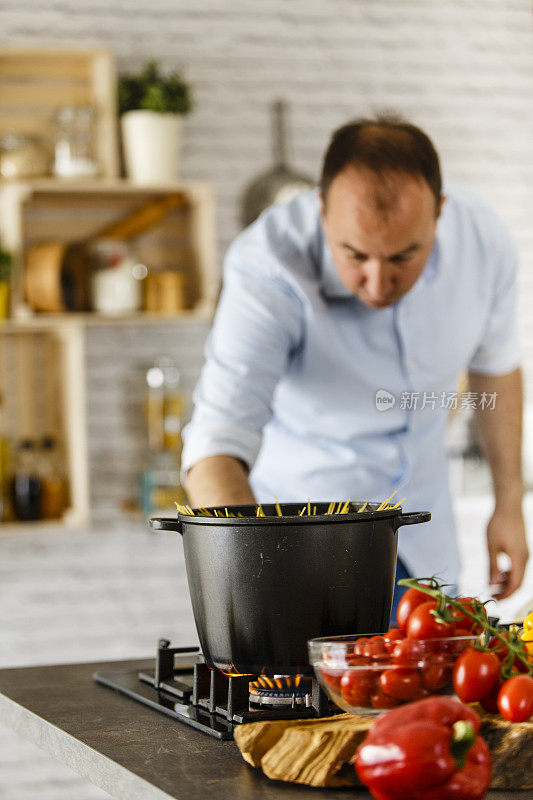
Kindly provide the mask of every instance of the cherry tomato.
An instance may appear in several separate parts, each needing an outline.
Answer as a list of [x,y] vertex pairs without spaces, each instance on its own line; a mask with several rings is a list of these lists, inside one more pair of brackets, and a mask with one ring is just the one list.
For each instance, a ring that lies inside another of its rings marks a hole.
[[502,685],[502,681],[501,676],[496,685],[490,693],[485,697],[481,699],[480,703],[484,710],[491,713],[498,713],[497,698]]
[[343,676],[345,671],[341,669],[325,668],[321,668],[321,672],[322,678],[325,684],[331,689],[339,693],[341,692],[341,680]]
[[[453,635],[454,638],[468,638],[472,639],[474,637],[479,634],[474,633],[466,628],[461,627],[460,623],[456,623]],[[462,643],[454,643],[457,644],[464,644]]]
[[491,693],[498,683],[500,675],[500,663],[493,653],[479,651],[469,647],[458,657],[453,670],[453,688],[459,699],[466,703],[479,701]]
[[370,694],[373,689],[375,682],[375,675],[372,670],[355,669],[351,670],[346,670],[340,681],[340,690],[342,697],[349,706],[364,706],[368,707],[370,704]]
[[383,636],[379,635],[368,638],[365,640],[365,644],[361,648],[361,655],[368,659],[379,660],[385,660],[388,656],[388,652],[386,648]]
[[345,657],[345,661],[347,665],[352,666],[364,666],[368,664],[368,660],[362,656],[358,656],[351,654],[347,653]]
[[393,662],[400,666],[415,666],[426,657],[427,651],[425,644],[419,641],[406,638],[397,642],[392,653]]
[[420,676],[416,670],[401,668],[384,669],[379,679],[379,685],[383,692],[389,696],[399,700],[408,701],[415,699],[418,695],[421,687],[421,680]]
[[458,627],[456,622],[456,626],[454,632],[454,637],[468,637],[472,638],[472,636],[475,636],[469,629],[461,627]]
[[453,666],[448,655],[444,653],[438,653],[431,656],[428,660],[428,665],[421,670],[423,686],[433,692],[441,690],[451,680],[452,674]]
[[458,655],[461,653],[473,644],[473,637],[477,635],[463,628],[456,628],[451,639],[452,640],[446,643],[446,651],[454,655]]
[[[488,645],[502,663],[508,659],[509,651],[505,644],[501,640],[496,637],[492,637]],[[518,671],[523,672],[527,671],[527,666],[516,656],[513,661],[513,667],[517,669]],[[502,631],[501,636],[508,641],[511,637],[509,631]],[[522,651],[527,658],[528,652],[524,643],[517,643],[522,645]]]
[[385,647],[389,653],[392,653],[397,642],[405,637],[405,633],[401,630],[397,628],[393,628],[395,629],[391,629],[386,633],[383,636]]
[[355,641],[353,647],[353,651],[354,655],[359,656],[363,656],[363,651],[368,641],[368,637],[361,637]]
[[407,636],[411,639],[430,639],[453,636],[454,631],[454,625],[450,623],[439,623],[431,613],[437,606],[435,599],[418,605],[411,613],[407,625]]
[[[481,624],[476,622],[456,608],[452,608],[451,611],[456,621],[456,626],[466,630],[467,632],[476,634],[482,632],[483,628]],[[456,599],[465,609],[471,613],[477,613],[474,608],[475,598],[471,597],[460,597]],[[484,609],[479,611],[480,615],[484,617],[485,621],[488,621],[486,612]]]
[[533,677],[526,675],[519,675],[510,678],[504,683],[499,692],[497,700],[498,709],[503,717],[510,722],[520,722],[527,721],[533,713]]
[[379,684],[378,684],[370,694],[370,701],[373,708],[380,709],[389,709],[400,704],[402,701],[392,697],[383,692]]
[[[497,656],[500,661],[503,661],[507,656],[509,651],[505,644],[498,638],[494,636],[490,639],[489,643],[489,647],[493,653]],[[507,641],[508,641],[510,637],[509,633],[507,631],[503,631],[499,634]]]
[[406,632],[408,620],[414,608],[429,599],[428,595],[413,588],[409,588],[401,598],[397,608],[396,619],[400,630]]

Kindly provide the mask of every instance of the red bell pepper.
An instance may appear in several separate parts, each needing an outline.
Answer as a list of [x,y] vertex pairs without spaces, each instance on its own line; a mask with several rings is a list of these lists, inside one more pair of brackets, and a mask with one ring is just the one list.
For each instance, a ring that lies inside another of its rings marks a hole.
[[355,765],[358,776],[377,800],[481,800],[490,784],[490,758],[486,742],[478,736],[479,718],[473,710],[453,697],[434,696],[393,709],[379,717],[373,724],[368,734],[356,752]]

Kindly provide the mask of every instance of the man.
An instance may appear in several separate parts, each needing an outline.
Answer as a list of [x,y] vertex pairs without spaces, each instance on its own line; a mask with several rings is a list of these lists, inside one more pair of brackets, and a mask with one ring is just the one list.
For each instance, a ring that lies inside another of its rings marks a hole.
[[[432,523],[403,529],[400,535],[398,575],[437,576],[457,585],[459,571],[444,443],[445,426],[460,373],[467,367],[479,428],[493,477],[495,508],[487,529],[491,583],[501,583],[500,597],[508,596],[520,586],[528,556],[522,511],[521,440],[522,387],[515,327],[516,257],[506,232],[495,213],[464,188],[449,184],[443,194],[438,156],[429,138],[416,127],[392,118],[352,122],[335,132],[324,159],[320,188],[264,212],[230,247],[225,263],[223,292],[206,349],[207,361],[195,393],[195,412],[185,432],[183,468],[192,505],[224,505],[255,502],[387,498],[397,487],[407,509],[432,511]],[[506,553],[512,562],[508,574],[498,574],[497,554]]]

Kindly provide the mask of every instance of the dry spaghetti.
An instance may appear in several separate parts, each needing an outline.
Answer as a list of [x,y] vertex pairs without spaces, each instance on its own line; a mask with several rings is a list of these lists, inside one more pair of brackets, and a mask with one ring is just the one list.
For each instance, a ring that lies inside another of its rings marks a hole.
[[[202,507],[193,510],[190,506],[176,503],[177,509],[180,514],[188,516],[213,517],[243,517],[243,513],[230,511],[228,507],[210,509]],[[362,506],[356,510],[351,506],[351,500],[342,501],[330,501],[326,511],[319,515],[324,516],[334,516],[352,513],[361,513],[368,509],[368,501],[364,502]],[[374,510],[383,511],[398,509],[401,505],[405,497],[393,505],[389,503],[398,490],[396,490]],[[312,506],[309,499],[306,504],[297,512],[297,516],[317,516],[317,505]],[[261,504],[256,504],[254,513],[249,515],[259,517],[267,517]],[[282,508],[277,498],[275,504],[276,516],[284,516]]]

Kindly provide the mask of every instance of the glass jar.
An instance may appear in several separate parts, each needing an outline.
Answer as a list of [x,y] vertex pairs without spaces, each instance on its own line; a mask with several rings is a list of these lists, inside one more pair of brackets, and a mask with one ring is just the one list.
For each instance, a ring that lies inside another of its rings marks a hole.
[[95,270],[92,279],[92,304],[95,311],[108,315],[130,313],[140,309],[142,293],[141,282],[146,274],[146,267],[139,263],[130,247],[123,240],[103,238],[95,241],[92,247],[93,262]]
[[12,489],[12,498],[13,508],[17,519],[23,521],[34,521],[40,519],[41,509],[42,486],[35,462],[35,450],[33,441],[24,439],[20,442],[16,461],[15,470],[11,481]]
[[44,436],[42,440],[38,463],[38,470],[41,481],[41,518],[46,519],[57,519],[61,518],[67,506],[67,483],[63,469],[63,462],[55,438],[51,436]]
[[54,172],[56,176],[65,178],[88,177],[97,176],[98,170],[94,150],[94,111],[91,105],[67,105],[57,109],[55,121],[56,123]]
[[14,179],[45,176],[49,171],[49,154],[43,141],[38,137],[20,133],[9,133],[2,136],[0,140],[0,174],[2,178]]

